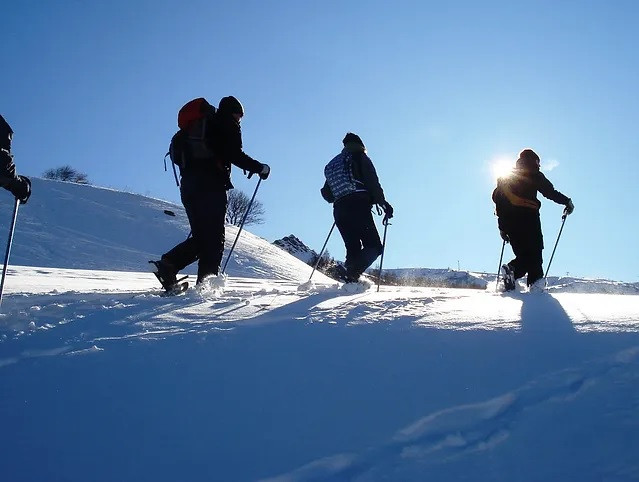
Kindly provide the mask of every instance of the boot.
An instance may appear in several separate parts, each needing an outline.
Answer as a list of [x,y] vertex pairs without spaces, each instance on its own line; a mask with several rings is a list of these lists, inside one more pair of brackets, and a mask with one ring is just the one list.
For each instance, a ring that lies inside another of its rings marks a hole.
[[528,291],[531,292],[544,292],[546,289],[546,279],[544,278],[540,278],[535,281],[528,286]]
[[149,263],[153,264],[156,269],[154,273],[158,279],[164,289],[168,292],[174,289],[177,283],[177,271],[172,263],[171,263],[165,259],[162,259],[158,261],[149,261]]

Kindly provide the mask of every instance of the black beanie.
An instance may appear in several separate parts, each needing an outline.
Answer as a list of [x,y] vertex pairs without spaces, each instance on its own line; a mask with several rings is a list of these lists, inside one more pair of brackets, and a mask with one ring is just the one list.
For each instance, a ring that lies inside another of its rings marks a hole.
[[524,169],[530,171],[538,171],[540,168],[540,159],[538,155],[531,149],[525,149],[520,152],[519,157],[516,163],[517,168]]
[[349,143],[355,143],[364,146],[363,142],[359,136],[353,133],[349,132],[345,136],[343,140],[343,144],[345,145]]
[[232,114],[237,114],[244,115],[244,110],[242,105],[237,98],[232,96],[228,96],[221,99],[219,103],[219,111],[226,112]]
[[523,160],[526,163],[536,163],[540,161],[540,159],[538,155],[531,149],[523,149],[519,155],[519,158]]

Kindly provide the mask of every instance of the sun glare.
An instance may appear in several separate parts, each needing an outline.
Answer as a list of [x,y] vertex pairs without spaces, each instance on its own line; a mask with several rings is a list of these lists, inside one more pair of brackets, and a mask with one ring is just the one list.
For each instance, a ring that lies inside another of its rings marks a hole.
[[508,176],[512,171],[513,166],[513,162],[511,159],[503,158],[499,158],[492,161],[491,166],[491,170],[493,177],[495,181],[501,177]]

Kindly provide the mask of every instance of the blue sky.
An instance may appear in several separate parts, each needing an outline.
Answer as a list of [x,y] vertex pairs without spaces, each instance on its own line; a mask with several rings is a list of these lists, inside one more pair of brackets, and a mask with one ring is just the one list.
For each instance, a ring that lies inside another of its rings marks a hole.
[[[236,95],[247,110],[242,123],[245,152],[272,167],[272,177],[262,184],[258,197],[267,209],[267,223],[249,229],[270,240],[293,233],[319,251],[332,222],[332,209],[319,195],[325,164],[340,150],[342,136],[349,130],[362,136],[396,215],[388,233],[385,267],[428,267],[496,271],[501,246],[490,196],[494,183],[491,166],[497,159],[514,159],[521,148],[531,147],[539,153],[549,179],[576,204],[575,214],[568,218],[550,273],[638,281],[636,206],[639,109],[639,63],[636,56],[638,7],[632,1],[432,2],[425,1],[223,2],[115,1],[107,2],[18,2],[3,10],[1,98],[0,111],[15,129],[14,152],[20,173],[37,176],[50,167],[69,164],[86,173],[94,184],[180,201],[172,175],[163,171],[162,159],[175,128],[177,111],[189,99],[203,95],[216,105],[222,96]],[[560,228],[562,207],[542,198],[545,267]],[[245,181],[237,169],[233,176],[236,186],[251,195],[256,180]],[[337,232],[329,244],[330,253],[343,260],[344,250]]]

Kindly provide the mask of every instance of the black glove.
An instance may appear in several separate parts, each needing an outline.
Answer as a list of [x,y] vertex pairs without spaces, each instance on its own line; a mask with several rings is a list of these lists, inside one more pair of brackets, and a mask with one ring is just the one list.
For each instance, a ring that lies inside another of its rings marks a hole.
[[564,215],[570,215],[574,210],[574,205],[571,199],[569,199],[567,203],[563,212],[564,212]]
[[269,176],[270,172],[270,167],[266,164],[262,164],[262,169],[258,174],[262,180],[266,180]]
[[392,219],[394,211],[391,205],[386,201],[382,204],[382,210],[383,208],[385,214],[384,219],[389,220],[387,219]]
[[509,238],[508,234],[504,231],[500,229],[499,231],[500,233],[501,239],[507,243],[509,243]]
[[258,172],[250,172],[248,176],[247,176],[249,180],[253,175],[257,173],[262,180],[266,180],[268,177],[270,173],[270,167],[266,164],[261,164],[261,170]]
[[27,202],[31,194],[31,182],[27,177],[19,175],[16,179],[12,180],[7,188],[23,205]]

